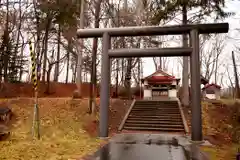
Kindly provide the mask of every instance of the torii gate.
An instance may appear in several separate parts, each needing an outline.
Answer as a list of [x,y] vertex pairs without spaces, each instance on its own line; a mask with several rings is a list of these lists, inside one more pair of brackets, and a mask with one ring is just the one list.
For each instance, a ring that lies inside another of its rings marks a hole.
[[[212,24],[203,24],[175,25],[162,27],[156,26],[127,27],[114,28],[94,29],[78,29],[77,34],[78,38],[91,38],[98,37],[103,38],[103,43],[102,45],[103,49],[102,53],[101,76],[100,106],[100,128],[99,137],[108,137],[108,113],[109,101],[110,79],[110,58],[144,57],[165,56],[165,57],[182,56],[190,56],[191,85],[191,92],[192,94],[191,99],[192,119],[191,124],[192,132],[191,137],[192,141],[202,141],[202,127],[201,104],[200,72],[199,47],[199,34],[222,33],[227,33],[229,29],[229,23],[214,23]],[[145,36],[168,35],[180,35],[185,34],[190,35],[190,47],[155,48],[139,49],[137,48],[131,49],[127,48],[117,49],[111,49],[111,37],[138,36]]]

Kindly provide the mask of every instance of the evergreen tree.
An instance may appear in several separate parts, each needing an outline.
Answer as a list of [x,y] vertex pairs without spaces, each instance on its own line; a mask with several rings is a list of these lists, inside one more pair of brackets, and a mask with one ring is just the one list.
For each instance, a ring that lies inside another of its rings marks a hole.
[[1,38],[0,57],[0,77],[4,77],[4,80],[10,82],[18,82],[19,80],[20,71],[24,69],[24,66],[26,63],[27,62],[26,57],[23,57],[15,54],[15,45],[13,39],[10,39],[9,35],[6,35],[6,31]]
[[151,20],[152,24],[158,24],[164,21],[175,18],[176,14],[182,11],[182,6],[186,6],[188,12],[194,9],[196,10],[196,11],[191,19],[188,19],[188,23],[199,22],[205,19],[206,17],[211,16],[211,18],[215,19],[216,20],[225,18],[230,16],[234,14],[235,13],[223,11],[223,8],[225,5],[226,0],[166,0],[163,4],[162,0],[156,0],[151,2],[151,4],[147,4],[147,0],[144,0],[145,7],[149,7],[151,11],[155,11],[153,15],[152,13]]

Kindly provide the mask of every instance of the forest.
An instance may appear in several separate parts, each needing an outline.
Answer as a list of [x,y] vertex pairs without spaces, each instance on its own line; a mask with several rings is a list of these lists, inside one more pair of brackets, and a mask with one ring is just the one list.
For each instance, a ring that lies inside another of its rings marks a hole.
[[[7,133],[11,133],[7,140],[0,142],[1,151],[0,159],[37,159],[41,160],[50,159],[78,159],[84,155],[93,153],[100,146],[106,142],[97,138],[99,124],[100,96],[102,42],[102,38],[84,39],[77,39],[77,29],[94,28],[106,28],[136,26],[161,26],[229,22],[229,32],[225,34],[209,34],[200,36],[200,64],[201,76],[210,82],[221,86],[221,100],[213,101],[202,99],[202,130],[204,140],[209,140],[214,146],[201,148],[217,160],[234,158],[240,141],[239,132],[240,113],[239,106],[240,91],[239,82],[240,58],[239,35],[240,29],[238,8],[240,1],[236,0],[0,0],[0,108],[5,107],[13,115],[8,123],[0,123],[0,138]],[[181,101],[182,106],[176,103],[175,110],[182,121],[186,121],[185,125],[191,130],[191,107],[189,107],[191,98],[189,91],[190,70],[188,57],[155,57],[151,58],[125,58],[111,59],[111,97],[109,106],[109,131],[110,137],[118,133],[118,127],[131,108],[135,98],[142,95],[141,87],[142,79],[157,70],[163,70],[181,79],[178,97]],[[164,36],[148,36],[111,38],[112,49],[122,48],[179,47],[186,47],[190,44],[188,35],[175,36],[171,35]],[[38,140],[33,139],[34,123],[38,123]],[[36,90],[33,89],[34,75],[38,83]]]
[[[228,18],[234,17],[238,13],[226,10],[225,0],[217,1],[212,0],[186,1],[182,0],[176,1],[167,0],[119,1],[106,1],[100,0],[85,2],[78,0],[69,1],[65,0],[45,1],[47,0],[23,0],[15,1],[7,0],[5,1],[1,0],[1,51],[0,78],[2,82],[8,82],[12,83],[21,82],[31,82],[31,61],[28,41],[33,41],[34,51],[36,56],[39,80],[44,83],[54,82],[77,83],[79,87],[82,82],[91,82],[94,86],[100,81],[101,53],[101,39],[89,39],[85,40],[77,39],[76,34],[78,28],[99,28],[129,26],[158,25],[204,23],[221,22]],[[201,37],[200,51],[202,75],[207,79],[226,88],[234,88],[235,83],[233,73],[233,66],[231,58],[226,64],[225,56],[232,53],[225,53],[236,51],[236,61],[238,61],[238,54],[237,39],[232,49],[226,51],[226,46],[230,39],[236,38],[228,34],[221,34],[219,35],[205,35]],[[117,94],[119,86],[126,87],[140,85],[140,79],[143,78],[144,58],[112,59],[112,82],[116,89]],[[186,37],[182,39],[181,36],[157,36],[153,37],[121,38],[115,38],[112,42],[112,48],[131,47],[163,47],[172,46],[178,44],[187,45],[188,41]],[[188,72],[187,58],[184,59],[180,58],[175,59],[178,67],[169,66],[171,59],[164,57],[153,57],[153,61],[156,71],[159,67],[165,70],[172,70],[176,67],[179,73],[182,71],[183,86],[188,86]],[[238,28],[234,28],[234,33],[238,33]]]

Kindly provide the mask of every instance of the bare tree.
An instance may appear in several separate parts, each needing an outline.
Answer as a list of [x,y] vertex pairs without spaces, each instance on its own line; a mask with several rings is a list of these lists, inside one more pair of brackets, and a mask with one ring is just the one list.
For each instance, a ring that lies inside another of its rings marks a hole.
[[8,69],[9,53],[9,39],[10,41],[9,35],[10,31],[9,30],[9,0],[7,0],[6,3],[7,12],[5,26],[3,38],[3,64],[4,64],[3,66],[3,70],[4,82],[8,82]]
[[236,91],[235,95],[237,95],[234,97],[239,98],[240,98],[240,92],[239,81],[237,69],[236,65],[234,52],[232,50],[232,58],[234,71],[235,81],[235,93]]
[[[96,100],[95,102],[96,94],[96,86],[97,88],[96,81],[96,64],[97,54],[98,42],[98,38],[94,38],[92,48],[92,62],[91,77],[90,94],[89,109],[89,113],[94,113],[96,106]],[[95,28],[99,28],[100,19],[100,15],[102,0],[98,0],[96,1],[95,2],[95,11],[94,16],[95,20],[94,25]]]
[[47,12],[47,14],[45,26],[45,34],[44,43],[44,47],[42,51],[43,55],[43,71],[42,76],[42,80],[44,83],[46,79],[45,78],[46,74],[47,60],[48,46],[49,34],[51,27],[53,18],[50,12]]
[[[67,62],[66,66],[67,64],[66,71],[66,75],[65,82],[67,85],[68,81],[69,74],[70,64],[70,53],[68,49],[67,51],[66,58],[67,56],[66,60]],[[70,46],[71,41],[69,39],[68,44],[69,48]],[[58,61],[58,63],[59,63],[59,62]]]
[[[78,96],[81,97],[82,97],[82,90],[81,92],[82,86],[81,88],[82,82],[82,52],[84,43],[83,39],[79,39],[78,55],[77,66],[77,80],[78,92]],[[84,27],[85,19],[84,21],[85,16],[84,18],[85,12],[85,0],[83,0],[81,1],[80,10],[80,29],[83,29]]]
[[59,74],[59,70],[60,64],[59,63],[60,57],[60,53],[61,39],[61,25],[59,22],[58,27],[58,33],[57,38],[58,36],[57,40],[57,44],[58,42],[57,47],[57,61],[59,62],[56,63],[54,75],[54,81],[57,82],[58,80]]
[[218,73],[218,69],[220,64],[219,61],[220,57],[223,52],[223,51],[225,44],[225,34],[224,36],[220,35],[215,35],[210,38],[210,39],[203,42],[201,48],[203,48],[200,53],[201,59],[201,63],[202,73],[205,73],[204,76],[208,80],[212,78],[213,75],[215,83],[217,83]]
[[55,56],[54,51],[54,47],[52,50],[52,54],[50,58],[47,57],[48,67],[47,71],[46,69],[47,75],[47,87],[45,92],[48,94],[50,93],[50,82],[51,72],[54,65],[62,61],[66,58],[66,55],[59,59],[60,60],[55,60],[54,58]]
[[[183,73],[182,71],[183,75],[182,77],[183,95],[182,102],[184,106],[188,106],[189,104],[189,61],[188,57],[183,57]],[[184,0],[182,6],[182,20],[183,26],[185,23],[186,25],[188,21],[187,16],[187,2]],[[188,47],[188,38],[186,34],[183,34],[183,47]]]
[[[232,77],[230,75],[229,71],[229,67],[226,67],[226,69],[227,75],[230,83],[231,91],[234,87],[234,85],[232,81]],[[234,91],[230,93],[232,94],[231,95],[234,97],[235,95]]]

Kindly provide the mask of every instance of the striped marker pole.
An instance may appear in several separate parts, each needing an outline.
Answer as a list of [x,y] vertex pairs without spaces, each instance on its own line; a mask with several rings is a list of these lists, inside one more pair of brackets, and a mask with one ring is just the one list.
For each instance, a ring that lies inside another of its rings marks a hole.
[[31,75],[34,90],[35,92],[35,96],[34,111],[33,120],[32,133],[33,137],[37,137],[35,138],[40,139],[39,126],[39,116],[38,99],[38,84],[37,86],[38,82],[37,67],[37,66],[35,53],[34,53],[31,41],[29,39],[29,48],[31,57],[32,71],[32,77]]
[[33,48],[30,40],[29,43],[29,48],[31,57],[32,71],[32,78],[31,76],[32,79],[34,90],[37,91],[37,81],[36,66],[36,61],[35,54],[33,50]]

